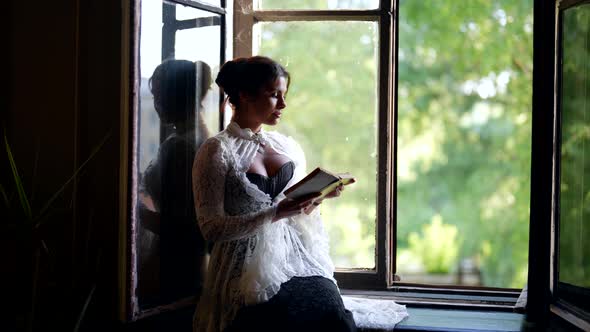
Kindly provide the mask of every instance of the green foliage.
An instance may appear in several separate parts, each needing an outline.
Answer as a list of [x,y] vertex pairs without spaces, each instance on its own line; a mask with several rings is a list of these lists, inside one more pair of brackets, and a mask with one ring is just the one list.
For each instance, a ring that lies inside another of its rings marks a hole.
[[[399,23],[397,129],[395,135],[397,150],[397,205],[396,218],[398,251],[407,251],[410,246],[410,234],[419,232],[437,216],[457,229],[458,257],[474,259],[480,265],[484,286],[505,287],[523,287],[528,257],[528,241],[532,74],[532,32],[533,4],[532,0],[416,1],[401,0],[399,11]],[[261,24],[262,39],[260,53],[276,59],[287,66],[293,78],[283,122],[278,130],[294,136],[305,149],[310,169],[319,165],[335,171],[351,171],[358,179],[337,201],[323,203],[322,210],[331,238],[333,257],[338,267],[374,267],[375,241],[377,154],[377,72],[378,28],[371,22],[279,22]],[[305,0],[305,5],[314,8],[326,7],[323,1]]]
[[[39,289],[43,288],[38,285],[43,282],[40,270],[42,265],[56,261],[57,257],[52,256],[47,245],[47,231],[42,231],[41,226],[51,219],[56,219],[53,213],[54,205],[56,200],[80,174],[85,167],[97,154],[109,138],[109,133],[90,154],[87,160],[83,162],[53,195],[40,208],[36,208],[27,194],[15,160],[5,133],[4,144],[12,175],[12,183],[4,185],[0,184],[0,191],[2,195],[4,205],[0,212],[0,226],[4,235],[10,237],[11,240],[33,251],[32,260],[34,267],[31,279],[31,306],[26,318],[29,331],[36,323],[36,312],[42,302]],[[85,315],[95,290],[95,283],[85,299],[85,303],[78,313],[73,331],[78,331]],[[13,197],[15,193],[8,193],[5,188],[14,188],[20,204],[13,204]],[[32,248],[26,247],[28,243],[32,244]],[[48,227],[52,223],[47,223]],[[76,239],[72,238],[72,243]],[[42,262],[45,258],[46,262]]]
[[31,205],[25,189],[10,147],[6,135],[4,135],[5,146],[13,177],[14,186],[20,201],[20,206],[14,206],[9,196],[5,191],[5,186],[0,186],[4,199],[5,209],[2,210],[4,215],[2,219],[8,222],[16,223],[17,227],[26,225],[36,229],[47,219],[49,210],[54,202],[79,175],[84,168],[95,156],[104,145],[110,136],[108,134],[91,153],[87,160],[82,163],[74,172],[62,185],[45,203],[40,209],[34,209]]
[[[374,267],[375,235],[376,171],[377,166],[376,141],[376,24],[368,22],[309,22],[305,24],[281,22],[263,25],[261,29],[263,38],[261,53],[276,59],[285,65],[292,75],[292,80],[283,119],[277,130],[292,136],[300,143],[306,152],[308,170],[321,166],[336,172],[347,171],[355,175],[357,182],[346,189],[344,194],[337,201],[322,203],[322,211],[332,242],[332,251],[335,264],[340,267]],[[310,60],[309,54],[321,55]],[[316,36],[315,40],[307,40],[307,36]],[[324,43],[329,39],[333,43]]]
[[428,273],[439,274],[445,274],[450,272],[452,268],[457,265],[457,261],[459,249],[459,244],[457,241],[458,228],[454,225],[444,224],[440,215],[434,215],[430,224],[422,225],[422,231],[420,235],[414,232],[410,234],[408,239],[410,251],[415,257],[418,257]]
[[[8,158],[15,183],[15,185],[21,205],[22,212],[27,219],[32,219],[32,212],[29,201],[26,195],[22,182],[21,178],[19,175],[14,158],[7,139],[5,134],[4,138],[5,142],[5,146],[7,153]],[[7,208],[9,207],[10,203],[5,192],[2,187],[3,196],[5,197],[5,203]]]

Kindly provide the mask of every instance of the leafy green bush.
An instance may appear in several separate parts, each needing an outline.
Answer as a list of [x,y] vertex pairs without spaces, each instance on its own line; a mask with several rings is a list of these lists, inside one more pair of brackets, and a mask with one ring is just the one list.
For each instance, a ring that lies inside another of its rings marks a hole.
[[445,274],[450,272],[457,262],[459,248],[459,244],[457,239],[458,229],[455,225],[444,224],[440,215],[436,215],[431,219],[431,223],[422,226],[422,231],[420,235],[413,231],[409,236],[410,251],[417,257],[418,257],[428,273],[439,274]]

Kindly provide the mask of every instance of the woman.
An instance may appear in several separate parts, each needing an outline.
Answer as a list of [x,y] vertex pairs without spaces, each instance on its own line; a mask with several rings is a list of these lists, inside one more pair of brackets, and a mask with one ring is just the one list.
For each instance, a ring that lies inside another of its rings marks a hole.
[[[215,82],[225,91],[234,110],[232,121],[224,131],[206,141],[201,147],[195,160],[193,171],[194,194],[199,226],[205,239],[214,242],[203,293],[194,318],[194,331],[356,331],[351,313],[345,309],[333,276],[334,268],[329,255],[328,237],[324,230],[318,210],[314,208],[322,202],[314,200],[315,196],[294,200],[286,199],[282,192],[307,174],[303,151],[295,141],[276,132],[263,132],[261,125],[275,126],[283,115],[290,76],[283,66],[266,57],[257,56],[230,61],[222,66]],[[339,186],[329,197],[338,197],[343,188]]]
[[163,62],[156,67],[149,81],[149,87],[153,97],[155,110],[162,124],[168,127],[168,135],[159,147],[157,157],[152,160],[142,175],[140,186],[140,196],[143,203],[140,207],[140,238],[138,288],[139,306],[146,307],[170,303],[184,298],[200,296],[206,264],[206,244],[198,229],[194,226],[195,214],[193,193],[191,184],[192,166],[198,148],[210,135],[203,118],[203,101],[212,83],[210,67],[204,62],[172,59]]

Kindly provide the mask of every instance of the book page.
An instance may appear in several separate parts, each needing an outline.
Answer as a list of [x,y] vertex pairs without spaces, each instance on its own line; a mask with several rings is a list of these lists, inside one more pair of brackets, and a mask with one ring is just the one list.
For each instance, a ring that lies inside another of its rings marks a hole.
[[316,193],[320,192],[329,185],[339,180],[338,178],[330,174],[320,171],[313,177],[309,179],[304,183],[291,192],[290,192],[285,195],[289,198],[295,199],[308,194]]

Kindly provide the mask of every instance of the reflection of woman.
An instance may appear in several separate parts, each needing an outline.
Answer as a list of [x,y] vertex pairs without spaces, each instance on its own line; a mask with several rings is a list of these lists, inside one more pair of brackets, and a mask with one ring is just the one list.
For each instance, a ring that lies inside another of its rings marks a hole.
[[[300,146],[293,140],[275,132],[264,132],[260,126],[277,124],[285,111],[285,95],[291,78],[283,67],[269,58],[254,57],[227,62],[220,70],[216,83],[223,88],[236,111],[228,128],[202,144],[196,159],[193,173],[195,201],[200,229],[207,240],[215,241],[211,256],[206,284],[195,315],[194,331],[352,331],[356,329],[351,313],[345,309],[333,276],[333,265],[328,252],[328,240],[318,211],[313,208],[320,203],[309,197],[298,200],[287,200],[282,192],[305,175],[305,158]],[[339,187],[330,197],[338,196],[343,188]]]
[[[198,147],[209,135],[200,113],[200,105],[211,84],[211,75],[209,66],[202,62],[193,62],[185,60],[168,60],[159,65],[155,70],[150,80],[150,88],[154,98],[154,106],[163,124],[173,126],[173,131],[160,146],[157,158],[150,163],[142,178],[142,198],[156,213],[142,213],[141,218],[142,226],[159,235],[159,269],[156,262],[158,258],[157,249],[152,246],[152,253],[138,253],[144,257],[145,269],[141,269],[138,278],[140,290],[142,280],[147,281],[155,275],[159,277],[157,294],[145,294],[144,299],[140,293],[140,303],[151,298],[161,303],[199,294],[202,283],[203,268],[205,261],[205,243],[198,229],[194,224],[196,216],[193,201],[191,173],[192,164]],[[153,270],[149,272],[150,263]]]

